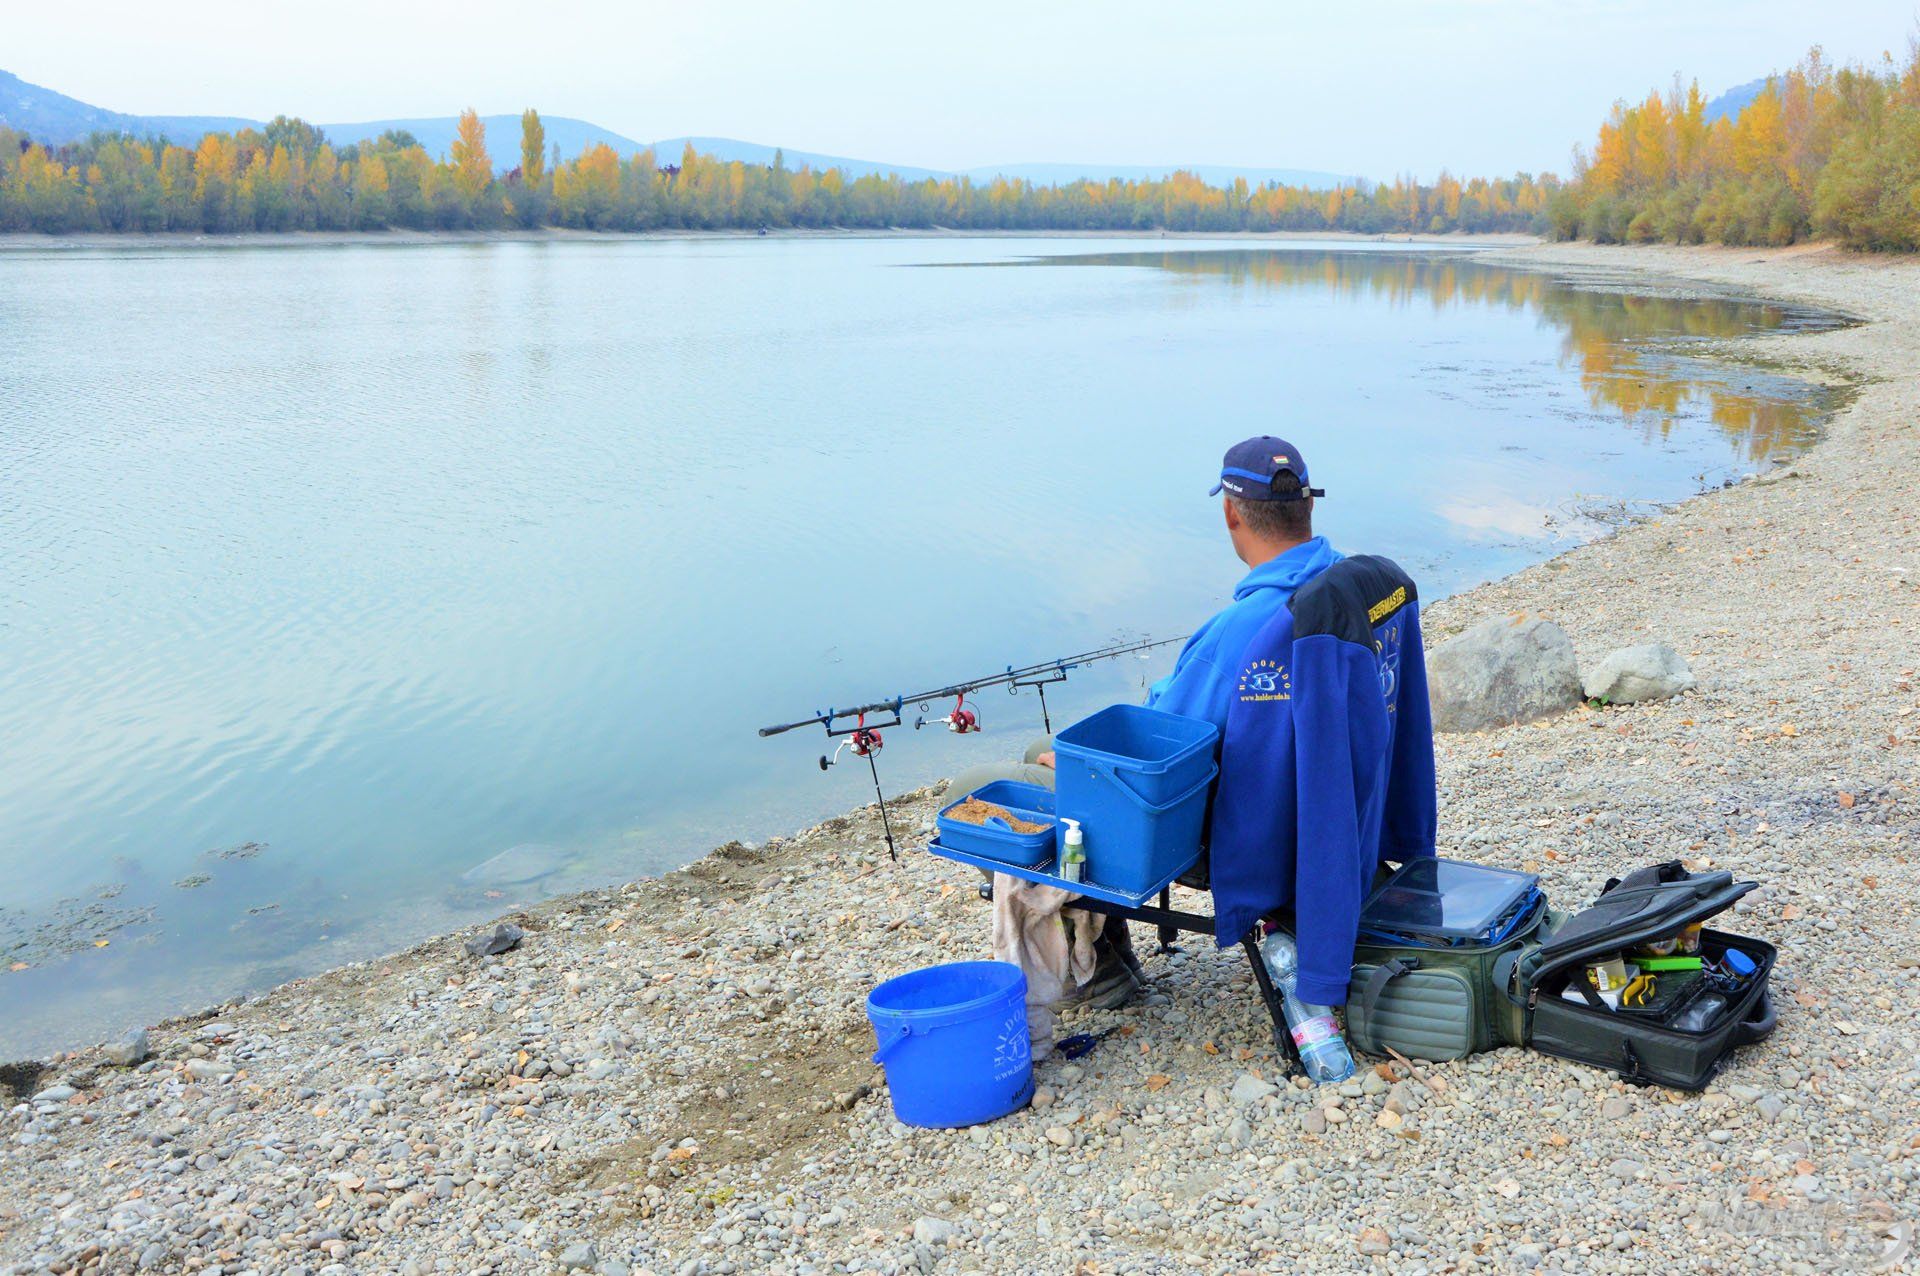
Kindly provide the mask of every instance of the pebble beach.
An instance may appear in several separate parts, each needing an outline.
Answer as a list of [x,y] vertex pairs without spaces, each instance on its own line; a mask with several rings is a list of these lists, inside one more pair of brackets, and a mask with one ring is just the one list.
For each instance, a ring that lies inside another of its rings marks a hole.
[[[1697,685],[1667,701],[1578,709],[1534,724],[1438,737],[1442,855],[1535,872],[1559,909],[1583,907],[1611,876],[1671,858],[1760,882],[1719,927],[1778,945],[1778,1029],[1698,1093],[1626,1086],[1610,1073],[1510,1048],[1447,1064],[1374,1064],[1335,1088],[1285,1078],[1244,956],[1195,938],[1162,955],[1135,929],[1151,986],[1133,1006],[1068,1012],[1061,1031],[1108,1033],[1085,1058],[1040,1063],[1032,1108],[967,1131],[912,1130],[893,1120],[862,1002],[876,981],[933,962],[991,955],[977,873],[911,849],[890,862],[872,805],[762,846],[729,842],[685,870],[516,912],[517,946],[480,956],[455,934],[39,1064],[0,1067],[0,1272],[268,1274],[1022,1272],[1856,1272],[1920,1268],[1920,870],[1920,512],[1920,259],[1863,257],[1816,245],[1779,250],[1542,245],[1493,249],[1484,259],[1622,288],[1721,291],[1813,304],[1859,320],[1846,328],[1697,342],[1698,352],[1820,380],[1845,392],[1819,443],[1786,466],[1679,504],[1532,568],[1435,604],[1423,617],[1430,645],[1503,613],[1546,616],[1568,631],[1584,668],[1620,646],[1661,641],[1685,655]],[[941,794],[930,788],[889,803],[895,830],[929,828]]]

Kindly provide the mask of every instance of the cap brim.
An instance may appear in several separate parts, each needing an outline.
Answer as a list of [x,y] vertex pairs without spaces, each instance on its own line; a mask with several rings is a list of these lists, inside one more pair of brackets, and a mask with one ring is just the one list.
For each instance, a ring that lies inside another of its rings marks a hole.
[[1209,496],[1219,495],[1224,489],[1224,484],[1217,483],[1209,492]]

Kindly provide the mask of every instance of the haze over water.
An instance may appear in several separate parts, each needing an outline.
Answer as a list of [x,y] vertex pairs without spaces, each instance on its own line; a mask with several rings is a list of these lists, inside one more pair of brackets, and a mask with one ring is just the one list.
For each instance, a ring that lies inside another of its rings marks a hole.
[[[1686,340],[1823,320],[1776,305],[1583,289],[1438,250],[1044,239],[774,239],[0,251],[0,881],[0,1058],[43,1052],[409,942],[555,892],[672,869],[719,842],[783,832],[872,799],[864,770],[817,771],[818,732],[758,740],[757,726],[1128,638],[1183,634],[1216,608],[1240,576],[1207,493],[1226,445],[1263,431],[1290,437],[1311,459],[1322,528],[1340,547],[1395,556],[1434,597],[1552,554],[1621,514],[1716,484],[1804,446],[1824,404],[1806,384],[1688,358]],[[881,774],[899,790],[1022,745],[1040,726],[1033,703],[988,695],[979,738],[891,732]],[[1090,667],[1051,697],[1056,725],[1138,690],[1172,659]],[[461,875],[523,843],[549,872],[527,882]]]

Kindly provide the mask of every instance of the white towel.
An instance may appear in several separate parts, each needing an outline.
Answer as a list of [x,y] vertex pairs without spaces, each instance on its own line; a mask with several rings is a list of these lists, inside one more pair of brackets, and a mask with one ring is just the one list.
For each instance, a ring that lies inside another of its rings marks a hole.
[[1104,916],[1065,906],[1076,896],[1066,890],[998,873],[994,874],[992,946],[995,959],[1018,965],[1027,977],[1027,1012],[1033,1056],[1038,1061],[1051,1055],[1057,1014],[1053,1007],[1090,980],[1096,965],[1095,941],[1105,922]]

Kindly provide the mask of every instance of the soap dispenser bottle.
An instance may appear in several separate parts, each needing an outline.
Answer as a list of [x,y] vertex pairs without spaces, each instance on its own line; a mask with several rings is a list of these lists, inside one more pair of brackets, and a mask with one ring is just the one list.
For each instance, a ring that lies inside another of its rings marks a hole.
[[1062,880],[1076,883],[1083,880],[1085,854],[1082,829],[1079,821],[1063,817],[1060,822],[1066,826],[1063,848],[1061,853],[1058,874]]

